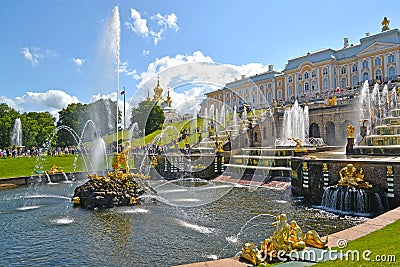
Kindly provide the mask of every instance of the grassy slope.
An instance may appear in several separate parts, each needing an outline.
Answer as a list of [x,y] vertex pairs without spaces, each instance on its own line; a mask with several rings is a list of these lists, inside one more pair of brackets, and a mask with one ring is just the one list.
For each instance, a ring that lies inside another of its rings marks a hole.
[[[354,260],[353,262],[351,255],[349,260],[343,260],[329,261],[317,264],[316,266],[388,266],[400,266],[400,249],[399,245],[400,239],[400,220],[399,220],[385,227],[370,234],[350,242],[348,244],[347,248],[344,249],[344,253],[347,250],[358,250],[360,254],[360,261]],[[382,256],[395,255],[396,262],[381,262],[375,261],[375,258],[377,255]],[[367,250],[371,251],[371,253],[368,257],[372,260],[368,261],[363,259],[362,254]],[[336,248],[332,248],[332,250],[337,249],[339,252],[340,250]]]
[[[171,138],[164,139],[164,142],[168,143],[176,138],[176,133],[188,126],[193,130],[194,124],[195,121],[191,120],[184,120],[186,121],[175,122],[170,124],[164,125],[164,129],[167,127],[172,127],[178,131],[170,130],[174,133]],[[135,139],[132,143],[133,146],[138,146],[145,145],[152,142],[154,138],[162,132],[161,130],[158,130],[142,138]],[[108,144],[116,140],[116,133],[102,137],[107,145]],[[129,132],[128,130],[125,130],[118,133],[119,140],[122,140],[122,136],[124,136],[123,141],[128,140]],[[189,143],[192,144],[196,143],[198,140],[198,135],[192,133],[189,139]],[[204,131],[205,127],[203,125],[204,119],[200,118],[197,123],[197,126],[200,126]],[[184,140],[179,143],[179,147],[183,148],[186,145]]]
[[[15,158],[9,157],[11,158],[0,158],[0,179],[3,178],[29,176],[34,173],[35,169],[39,162],[36,157],[25,157]],[[46,160],[43,161],[43,170],[49,170],[53,165],[57,166],[58,170],[62,170],[65,172],[72,172],[74,169],[73,165],[74,161],[74,156],[62,156],[58,157],[46,157]],[[81,157],[78,157],[76,171],[80,171],[84,170],[83,165],[83,161]]]

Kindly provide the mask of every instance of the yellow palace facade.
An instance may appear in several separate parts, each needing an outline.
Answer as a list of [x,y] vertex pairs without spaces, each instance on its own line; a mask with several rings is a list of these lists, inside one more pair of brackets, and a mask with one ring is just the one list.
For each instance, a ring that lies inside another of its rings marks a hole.
[[220,108],[224,105],[231,108],[236,107],[239,111],[246,105],[256,109],[266,108],[275,105],[281,105],[293,103],[296,98],[300,102],[318,100],[346,90],[357,90],[367,79],[371,85],[379,81],[385,83],[398,80],[400,72],[400,29],[389,29],[386,17],[382,23],[382,32],[372,35],[368,33],[356,44],[349,44],[348,38],[344,38],[342,48],[335,50],[330,48],[318,50],[289,60],[283,71],[275,71],[270,64],[267,72],[248,77],[241,76],[242,78],[226,84],[223,88],[206,94],[207,100],[202,107],[213,105],[216,108]]

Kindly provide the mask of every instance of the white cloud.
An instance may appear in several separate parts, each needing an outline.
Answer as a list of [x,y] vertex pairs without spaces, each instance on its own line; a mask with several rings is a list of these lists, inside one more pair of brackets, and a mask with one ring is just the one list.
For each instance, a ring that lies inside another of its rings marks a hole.
[[93,102],[97,101],[101,99],[109,99],[113,101],[116,101],[117,97],[117,92],[113,92],[109,94],[102,95],[99,93],[95,95],[92,95],[91,100],[91,102]]
[[170,93],[173,101],[172,105],[176,110],[182,114],[187,113],[193,114],[196,110],[205,93],[222,88],[225,84],[233,81],[239,78],[243,75],[249,76],[268,71],[268,66],[258,63],[251,63],[239,66],[230,64],[218,64],[209,56],[204,55],[201,51],[196,51],[190,55],[177,54],[173,57],[168,56],[155,60],[148,65],[147,70],[139,74],[135,70],[128,73],[134,73],[134,77],[139,80],[138,90],[135,96],[131,99],[130,104],[134,106],[147,97],[148,89],[150,89],[150,97],[153,97],[153,89],[157,83],[157,77],[160,76],[160,85],[164,89],[163,96],[167,94],[168,88],[171,88]]
[[179,28],[177,22],[177,16],[173,13],[165,15],[164,16],[159,13],[155,14],[157,15],[150,16],[150,20],[156,21],[156,25],[149,27],[147,19],[143,18],[142,17],[138,10],[131,8],[131,18],[132,22],[125,22],[126,27],[131,30],[140,36],[146,38],[152,38],[155,45],[157,45],[159,41],[163,39],[163,35],[167,29],[172,29],[178,32]]
[[78,98],[74,96],[71,96],[65,92],[60,90],[50,90],[44,93],[34,92],[27,92],[23,95],[12,99],[4,96],[0,96],[0,102],[5,103],[20,112],[33,112],[31,111],[39,112],[43,112],[47,111],[57,118],[58,118],[58,112],[62,109],[66,107],[71,103],[76,103],[80,102]]
[[143,50],[142,53],[145,57],[146,56],[150,54],[150,50]]
[[72,62],[76,65],[78,71],[80,71],[80,67],[87,61],[85,59],[77,58],[72,58]]
[[164,29],[168,28],[175,29],[177,32],[179,28],[177,24],[177,16],[173,13],[163,16],[159,13],[157,13],[157,14],[150,17],[150,19],[156,20],[158,25],[163,27]]
[[142,18],[141,19],[141,14],[135,9],[131,8],[131,17],[133,21],[133,24],[128,22],[125,23],[127,27],[136,33],[141,36],[146,37],[149,35],[149,29],[147,26],[147,20]]
[[33,48],[23,47],[25,48],[21,48],[21,53],[24,57],[27,60],[35,67],[39,65],[40,61],[41,60],[46,57],[49,56],[53,57],[57,56],[57,53],[53,51],[46,49],[43,53],[42,50],[39,48]]

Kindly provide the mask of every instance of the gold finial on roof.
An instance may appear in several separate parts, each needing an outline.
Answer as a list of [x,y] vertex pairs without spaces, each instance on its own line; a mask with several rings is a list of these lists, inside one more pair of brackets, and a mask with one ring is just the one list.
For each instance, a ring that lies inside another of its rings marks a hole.
[[385,31],[389,30],[390,28],[389,29],[390,20],[387,19],[387,17],[384,17],[383,21],[381,22],[382,26],[382,32]]

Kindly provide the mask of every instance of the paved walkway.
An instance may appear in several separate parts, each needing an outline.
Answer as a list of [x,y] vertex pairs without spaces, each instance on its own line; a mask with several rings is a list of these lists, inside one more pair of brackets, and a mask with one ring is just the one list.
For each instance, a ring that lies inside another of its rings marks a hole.
[[[384,227],[400,219],[400,207],[397,208],[376,217],[368,221],[363,223],[336,233],[329,235],[328,247],[336,247],[339,240],[344,240],[348,242],[359,238],[371,233]],[[243,262],[240,262],[238,258],[225,258],[227,259],[222,259],[204,262],[195,263],[183,265],[180,265],[180,267],[242,267],[251,266],[251,264],[247,264]],[[284,266],[290,266],[299,262],[288,262]],[[313,265],[313,263],[309,263],[304,265],[305,266]]]

